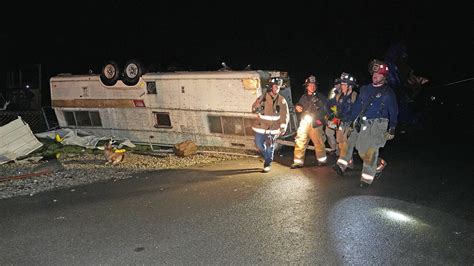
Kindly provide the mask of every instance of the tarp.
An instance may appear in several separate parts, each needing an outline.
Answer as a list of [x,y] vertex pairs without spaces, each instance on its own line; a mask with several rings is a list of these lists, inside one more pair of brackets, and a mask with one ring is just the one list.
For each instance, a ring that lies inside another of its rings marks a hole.
[[[57,139],[57,134],[60,140],[59,142],[64,145],[74,145],[92,149],[96,148],[97,144],[100,140],[104,140],[113,139],[117,142],[117,139],[110,137],[99,137],[82,130],[65,128],[54,130],[35,134],[37,138]],[[119,147],[120,149],[123,145],[134,148],[135,146],[129,139],[124,139]]]
[[17,119],[1,127],[0,128],[0,164],[2,164],[15,159],[29,154],[43,146],[43,145],[35,136],[31,130],[28,124],[23,121],[19,115]]

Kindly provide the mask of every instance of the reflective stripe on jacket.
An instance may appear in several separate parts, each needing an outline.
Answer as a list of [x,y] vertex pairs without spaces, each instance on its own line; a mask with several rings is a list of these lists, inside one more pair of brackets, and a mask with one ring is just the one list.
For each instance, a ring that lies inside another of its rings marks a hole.
[[288,105],[284,97],[279,94],[274,97],[271,96],[270,93],[266,93],[266,94],[260,97],[256,100],[252,106],[252,112],[258,112],[258,117],[254,123],[253,122],[252,128],[255,132],[265,134],[279,134],[282,129],[286,131],[287,126],[289,122],[289,114]]

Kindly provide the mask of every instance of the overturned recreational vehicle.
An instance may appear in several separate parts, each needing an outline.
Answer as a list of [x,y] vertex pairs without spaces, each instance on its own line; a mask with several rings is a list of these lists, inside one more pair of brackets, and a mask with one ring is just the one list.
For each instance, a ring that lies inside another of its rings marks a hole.
[[141,75],[134,85],[125,85],[131,83],[118,80],[112,85],[105,85],[101,75],[58,75],[50,79],[50,85],[52,104],[61,127],[82,129],[99,136],[111,136],[119,138],[127,138],[135,142],[162,144],[174,144],[190,139],[201,146],[215,146],[248,149],[255,149],[253,132],[251,126],[256,115],[251,112],[251,106],[257,97],[265,92],[269,79],[276,77],[282,81],[282,88],[280,92],[288,101],[290,112],[290,124],[285,135],[289,136],[294,134],[297,128],[297,122],[291,97],[290,79],[285,71],[217,71],[148,73]]

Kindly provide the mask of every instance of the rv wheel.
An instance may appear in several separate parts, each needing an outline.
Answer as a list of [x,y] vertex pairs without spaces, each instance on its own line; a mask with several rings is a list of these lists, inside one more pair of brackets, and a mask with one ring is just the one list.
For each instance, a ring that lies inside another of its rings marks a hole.
[[120,74],[119,67],[117,63],[113,61],[107,61],[102,68],[100,76],[102,83],[108,86],[110,86],[115,85],[118,79]]
[[138,83],[139,79],[144,72],[143,67],[137,60],[132,59],[127,62],[124,67],[123,76],[122,80],[125,84],[130,86],[134,85]]

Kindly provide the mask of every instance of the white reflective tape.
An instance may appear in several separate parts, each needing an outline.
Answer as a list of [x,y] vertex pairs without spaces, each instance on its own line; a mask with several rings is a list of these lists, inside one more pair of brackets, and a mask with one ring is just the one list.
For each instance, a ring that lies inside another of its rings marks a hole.
[[303,119],[304,121],[308,123],[312,121],[313,120],[311,115],[305,115]]
[[286,128],[286,124],[282,124],[281,123],[280,128]]
[[280,119],[280,116],[274,116],[266,115],[258,114],[260,119],[271,121],[276,121]]
[[342,159],[338,159],[337,162],[338,163],[342,164],[346,166],[348,165],[348,162]]
[[301,164],[305,163],[304,162],[303,160],[299,159],[294,159],[294,163]]
[[363,126],[362,130],[366,130],[367,128],[367,126]]
[[263,129],[252,127],[253,131],[257,133],[264,134],[265,132],[265,130]]
[[273,130],[267,130],[259,128],[252,127],[253,131],[257,133],[264,134],[271,134],[275,135],[280,133],[280,130],[279,129]]
[[367,180],[368,180],[372,181],[374,178],[374,176],[369,175],[365,173],[362,173],[362,179]]
[[326,162],[327,158],[327,156],[324,157],[320,158],[318,158],[319,163],[320,162]]

